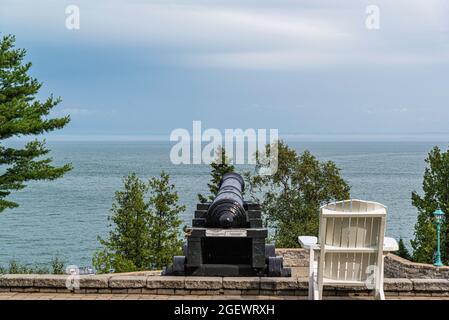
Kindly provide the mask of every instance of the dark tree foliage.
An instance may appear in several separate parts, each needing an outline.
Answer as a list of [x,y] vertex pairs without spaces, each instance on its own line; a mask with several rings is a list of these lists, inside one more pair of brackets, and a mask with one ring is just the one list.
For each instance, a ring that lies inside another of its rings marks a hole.
[[321,162],[308,151],[298,154],[295,150],[289,148],[284,142],[280,141],[267,146],[264,154],[260,153],[255,157],[263,163],[267,163],[263,158],[270,154],[271,148],[278,148],[278,169],[274,175],[253,175],[249,172],[245,173],[250,195],[254,201],[260,203],[264,214],[265,225],[274,231],[274,238],[276,246],[283,247],[299,247],[297,236],[302,235],[318,236],[319,216],[319,210],[320,206],[331,201],[350,199],[350,187],[340,174],[340,169],[331,161]]
[[24,49],[14,49],[15,36],[5,36],[0,41],[0,212],[8,208],[15,208],[18,204],[5,198],[13,191],[22,189],[26,186],[25,182],[32,180],[52,180],[58,178],[71,169],[70,163],[60,167],[53,166],[51,157],[44,157],[50,152],[45,146],[45,141],[34,140],[21,148],[5,147],[5,140],[14,137],[37,135],[62,128],[70,121],[69,117],[55,118],[49,118],[49,113],[61,100],[50,97],[43,101],[39,101],[36,97],[42,85],[39,81],[28,74],[32,63],[23,63],[26,53]]
[[403,240],[402,237],[399,241],[399,247],[398,251],[395,252],[395,254],[403,258],[408,260],[412,260],[412,257],[405,245]]
[[[449,211],[449,151],[443,152],[437,147],[434,147],[428,155],[426,162],[428,166],[425,170],[422,189],[424,193],[421,197],[415,190],[412,194],[412,203],[418,210],[418,217],[415,226],[415,238],[411,242],[413,249],[413,260],[417,262],[426,263],[432,263],[436,246],[436,229],[434,223],[433,212],[439,208],[447,215]],[[449,219],[445,218],[441,227],[441,258],[444,263],[449,262]]]
[[208,182],[208,187],[210,192],[210,196],[204,196],[198,193],[198,198],[200,203],[205,203],[209,201],[213,201],[218,192],[220,182],[224,174],[234,171],[234,166],[228,163],[230,162],[226,155],[225,148],[219,147],[216,153],[216,159],[211,165],[211,180],[209,184]]
[[144,270],[160,269],[171,262],[174,255],[180,254],[182,250],[182,241],[179,237],[181,221],[178,214],[185,210],[185,206],[181,206],[177,204],[179,198],[177,193],[174,189],[174,185],[170,184],[169,175],[163,172],[160,177],[152,177],[147,185],[133,173],[124,179],[124,190],[116,192],[115,201],[112,206],[110,219],[112,223],[108,239],[98,238],[103,248],[94,253],[93,264],[99,273],[109,272],[112,268],[115,272],[126,272]]

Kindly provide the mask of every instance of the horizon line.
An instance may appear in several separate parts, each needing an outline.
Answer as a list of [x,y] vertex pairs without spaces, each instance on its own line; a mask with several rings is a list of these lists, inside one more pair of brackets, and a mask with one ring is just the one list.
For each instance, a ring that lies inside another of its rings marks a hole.
[[[449,142],[449,133],[359,133],[355,134],[341,133],[286,133],[279,134],[279,138],[285,141],[289,142]],[[176,143],[176,141],[170,141],[170,134],[164,134],[134,135],[112,134],[101,134],[81,135],[77,134],[57,135],[52,134],[48,135],[30,136],[13,137],[8,140],[13,141],[28,141],[36,139],[44,139],[49,142],[101,142],[105,141],[116,142],[163,142]],[[206,144],[209,142],[203,142]]]

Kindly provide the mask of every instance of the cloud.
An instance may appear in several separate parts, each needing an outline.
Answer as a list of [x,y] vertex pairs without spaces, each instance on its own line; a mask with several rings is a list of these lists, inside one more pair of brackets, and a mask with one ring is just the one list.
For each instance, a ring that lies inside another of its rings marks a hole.
[[79,108],[75,107],[71,108],[67,108],[63,108],[58,110],[53,110],[53,115],[58,117],[70,115],[72,117],[89,117],[99,115],[105,116],[106,115],[111,115],[116,113],[116,110],[112,109],[113,110],[101,110],[95,109]]
[[95,112],[96,111],[92,110],[81,108],[66,108],[59,110],[56,112],[60,115],[64,115],[81,116],[88,116],[94,114]]
[[[256,6],[253,2],[235,1],[218,1],[213,3],[201,1],[154,1],[150,2],[114,0],[87,1],[78,1],[81,17],[81,41],[92,46],[130,46],[142,48],[150,56],[153,51],[168,52],[158,57],[159,63],[200,67],[256,69],[299,69],[312,67],[380,65],[387,66],[449,62],[448,29],[449,3],[443,0],[375,1],[380,10],[380,30],[370,31],[365,28],[366,8],[369,3],[351,0],[343,0],[338,8],[326,2],[306,0],[300,1],[280,0],[277,5],[263,0]],[[71,41],[73,33],[64,28],[65,6],[61,3],[56,5],[50,1],[42,1],[38,7],[30,6],[30,1],[20,0],[14,2],[6,0],[7,6],[0,15],[0,20],[28,28],[33,32],[49,32],[58,36],[52,41]]]
[[316,52],[311,50],[307,52],[267,51],[221,53],[197,54],[190,57],[189,63],[199,67],[207,67],[258,70],[279,70],[290,71],[301,69],[325,69],[335,67],[355,67],[376,68],[380,66],[393,66],[407,68],[411,66],[420,66],[434,64],[440,62],[449,62],[449,52],[440,54],[426,53],[425,54],[403,53],[384,53],[356,52],[346,53],[343,51],[336,51],[332,53]]

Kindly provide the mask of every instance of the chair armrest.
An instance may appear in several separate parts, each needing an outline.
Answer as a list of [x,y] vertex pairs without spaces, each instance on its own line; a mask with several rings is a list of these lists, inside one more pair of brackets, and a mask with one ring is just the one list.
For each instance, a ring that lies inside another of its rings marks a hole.
[[302,248],[309,249],[317,249],[319,248],[318,241],[317,237],[311,236],[299,236],[298,239],[298,241]]
[[390,252],[399,250],[399,246],[397,242],[394,238],[389,237],[385,237],[384,239],[384,243],[383,250],[385,252]]

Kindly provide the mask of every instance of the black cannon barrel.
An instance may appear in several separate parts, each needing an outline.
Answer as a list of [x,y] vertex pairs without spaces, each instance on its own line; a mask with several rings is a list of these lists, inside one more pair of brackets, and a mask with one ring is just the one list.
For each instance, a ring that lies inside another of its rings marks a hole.
[[209,208],[206,215],[206,227],[217,228],[240,228],[246,226],[247,222],[246,212],[244,208],[244,203],[242,194],[244,189],[244,180],[239,174],[233,172],[224,174],[220,183],[219,190],[215,198]]

